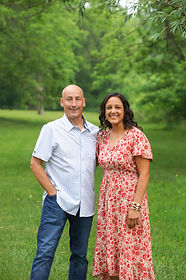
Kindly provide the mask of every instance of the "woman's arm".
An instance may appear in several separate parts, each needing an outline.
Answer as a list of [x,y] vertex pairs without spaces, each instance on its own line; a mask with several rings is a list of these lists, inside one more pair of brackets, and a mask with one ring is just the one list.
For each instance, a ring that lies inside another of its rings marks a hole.
[[[138,204],[141,204],[142,200],[147,189],[149,178],[150,161],[147,159],[145,159],[140,156],[136,156],[135,159],[139,175],[137,186],[136,193],[134,197],[134,202]],[[131,228],[135,227],[136,224],[138,224],[140,215],[140,212],[130,209],[128,213],[127,220],[127,225]]]
[[141,204],[142,200],[147,189],[149,178],[150,161],[147,159],[145,159],[140,156],[136,156],[135,159],[139,175],[136,192],[134,199],[134,202]]

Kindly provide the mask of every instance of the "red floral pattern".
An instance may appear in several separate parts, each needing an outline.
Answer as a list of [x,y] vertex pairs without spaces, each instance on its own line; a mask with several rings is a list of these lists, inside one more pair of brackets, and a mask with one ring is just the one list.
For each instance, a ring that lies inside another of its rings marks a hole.
[[97,231],[96,244],[94,256],[93,275],[102,280],[106,280],[108,275],[119,277],[119,280],[155,280],[153,269],[152,261],[151,242],[147,193],[143,198],[139,224],[134,229],[129,229],[126,223],[126,217],[134,197],[138,179],[138,174],[134,156],[140,155],[144,158],[152,160],[152,153],[149,141],[143,133],[138,128],[131,128],[118,142],[115,146],[111,147],[109,143],[109,131],[99,133],[97,141],[97,153],[99,164],[104,171],[104,175],[101,183],[99,197],[97,224]]

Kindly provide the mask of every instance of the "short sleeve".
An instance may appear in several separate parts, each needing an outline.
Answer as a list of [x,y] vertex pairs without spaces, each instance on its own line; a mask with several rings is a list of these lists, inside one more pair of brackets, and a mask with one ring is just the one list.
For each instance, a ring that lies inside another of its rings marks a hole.
[[102,134],[100,131],[97,136],[96,149],[96,156],[98,159],[99,154],[101,139]]
[[136,129],[134,130],[133,141],[134,139],[133,146],[132,155],[135,156],[141,156],[146,159],[150,159],[148,160],[152,161],[153,157],[151,146],[148,139],[147,138],[144,134],[143,132],[138,129]]
[[54,141],[53,132],[51,127],[47,125],[44,125],[41,130],[40,134],[37,140],[36,145],[33,152],[32,156],[36,157],[46,162],[49,161],[50,157],[51,157],[53,149],[54,149]]

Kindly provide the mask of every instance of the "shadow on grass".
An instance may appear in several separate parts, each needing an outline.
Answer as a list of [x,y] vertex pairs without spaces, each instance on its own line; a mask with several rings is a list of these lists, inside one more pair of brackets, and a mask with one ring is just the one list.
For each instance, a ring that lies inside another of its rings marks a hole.
[[0,117],[0,125],[11,125],[13,124],[27,126],[34,127],[38,126],[36,127],[40,127],[45,124],[46,124],[47,121],[45,120],[32,120],[18,119],[8,118]]

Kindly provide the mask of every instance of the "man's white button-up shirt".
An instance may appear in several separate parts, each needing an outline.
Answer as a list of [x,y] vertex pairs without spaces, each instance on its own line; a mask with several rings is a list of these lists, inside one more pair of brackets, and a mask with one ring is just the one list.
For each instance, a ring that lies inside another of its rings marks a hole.
[[[69,214],[76,215],[79,208],[80,208],[80,217],[86,217],[94,215],[95,194],[94,187],[94,176],[96,164],[96,140],[98,131],[98,127],[84,120],[84,128],[81,130],[72,124],[65,115],[61,118],[48,123],[42,127],[41,131],[34,150],[33,156],[42,160],[45,162],[45,170],[52,184],[57,190],[57,202],[61,208]],[[48,194],[45,191],[43,198]]]

